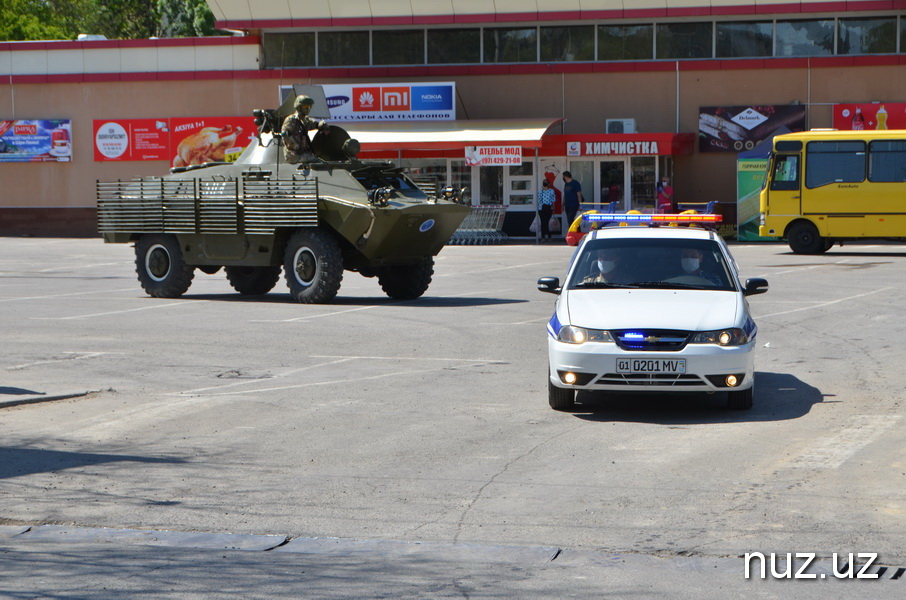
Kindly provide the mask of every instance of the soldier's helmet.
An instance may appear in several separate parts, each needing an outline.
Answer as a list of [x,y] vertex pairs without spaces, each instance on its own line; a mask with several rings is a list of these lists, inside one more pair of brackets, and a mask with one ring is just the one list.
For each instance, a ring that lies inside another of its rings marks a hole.
[[306,95],[300,95],[295,98],[294,104],[294,109],[298,109],[299,107],[304,105],[311,107],[314,105],[314,100],[310,97]]

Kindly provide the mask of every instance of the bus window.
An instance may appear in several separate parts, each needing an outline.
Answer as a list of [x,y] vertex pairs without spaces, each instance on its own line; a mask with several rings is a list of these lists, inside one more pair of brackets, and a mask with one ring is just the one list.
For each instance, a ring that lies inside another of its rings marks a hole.
[[771,182],[771,190],[781,190],[792,191],[799,190],[800,186],[799,179],[799,155],[775,155],[774,160],[773,176]]
[[869,180],[873,182],[906,182],[906,141],[899,140],[891,141],[874,141],[870,143],[869,166]]
[[857,183],[865,181],[866,169],[866,154],[865,141],[823,141],[808,143],[806,149],[806,187],[814,188],[833,183]]

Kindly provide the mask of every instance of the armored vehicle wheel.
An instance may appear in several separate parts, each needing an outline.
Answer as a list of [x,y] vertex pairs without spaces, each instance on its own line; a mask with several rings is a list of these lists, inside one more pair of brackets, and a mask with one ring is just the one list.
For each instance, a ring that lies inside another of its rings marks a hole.
[[432,279],[434,262],[432,257],[426,257],[419,262],[411,265],[389,266],[381,268],[378,274],[378,280],[383,290],[389,297],[400,300],[406,300],[418,298],[428,289]]
[[335,297],[340,287],[343,274],[343,264],[341,251],[338,243],[331,233],[317,228],[299,230],[294,233],[287,244],[284,256],[284,271],[288,287],[293,297],[298,301],[304,303],[328,303]]
[[262,295],[273,289],[280,277],[280,266],[253,267],[239,266],[228,266],[224,269],[227,278],[232,287],[242,295]]
[[143,235],[135,244],[136,260],[136,269],[141,286],[151,297],[170,298],[178,297],[185,293],[190,286],[194,276],[194,268],[186,264],[182,251],[175,236],[162,234]]

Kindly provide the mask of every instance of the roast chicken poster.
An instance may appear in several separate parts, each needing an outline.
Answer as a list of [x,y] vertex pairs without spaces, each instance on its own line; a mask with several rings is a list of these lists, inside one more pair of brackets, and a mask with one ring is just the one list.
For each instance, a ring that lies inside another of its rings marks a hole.
[[195,117],[191,118],[94,120],[95,161],[128,161],[167,160],[174,168],[213,162],[234,162],[251,140],[256,129],[253,117]]

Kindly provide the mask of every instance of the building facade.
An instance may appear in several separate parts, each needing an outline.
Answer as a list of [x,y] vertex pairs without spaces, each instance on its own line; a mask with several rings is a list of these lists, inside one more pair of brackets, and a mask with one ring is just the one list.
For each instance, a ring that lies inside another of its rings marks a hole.
[[[906,100],[906,0],[832,2],[736,0],[381,0],[208,0],[220,28],[237,32],[232,36],[198,39],[48,41],[0,43],[0,129],[0,230],[1,235],[95,235],[95,181],[162,174],[181,160],[177,133],[195,124],[248,137],[248,126],[222,120],[249,118],[253,108],[274,108],[296,83],[349,89],[328,97],[334,113],[353,107],[348,120],[337,123],[362,139],[362,156],[397,160],[426,185],[470,187],[474,203],[507,206],[505,230],[512,236],[527,235],[542,177],[562,185],[562,171],[571,171],[589,205],[602,206],[615,202],[617,210],[656,210],[656,182],[669,176],[680,207],[716,202],[728,222],[744,218],[737,206],[739,156],[754,151],[775,130],[834,127],[836,106],[855,105],[898,107]],[[451,92],[443,113],[416,110],[408,103],[416,88],[441,101],[440,87]],[[16,130],[48,141],[23,158],[10,151]],[[105,136],[115,137],[113,125],[129,139],[129,154],[104,153]],[[545,124],[542,133],[512,135],[526,121]],[[355,105],[362,99],[384,100],[386,104]],[[476,160],[480,153],[508,159]],[[478,133],[497,128],[497,138]]]

